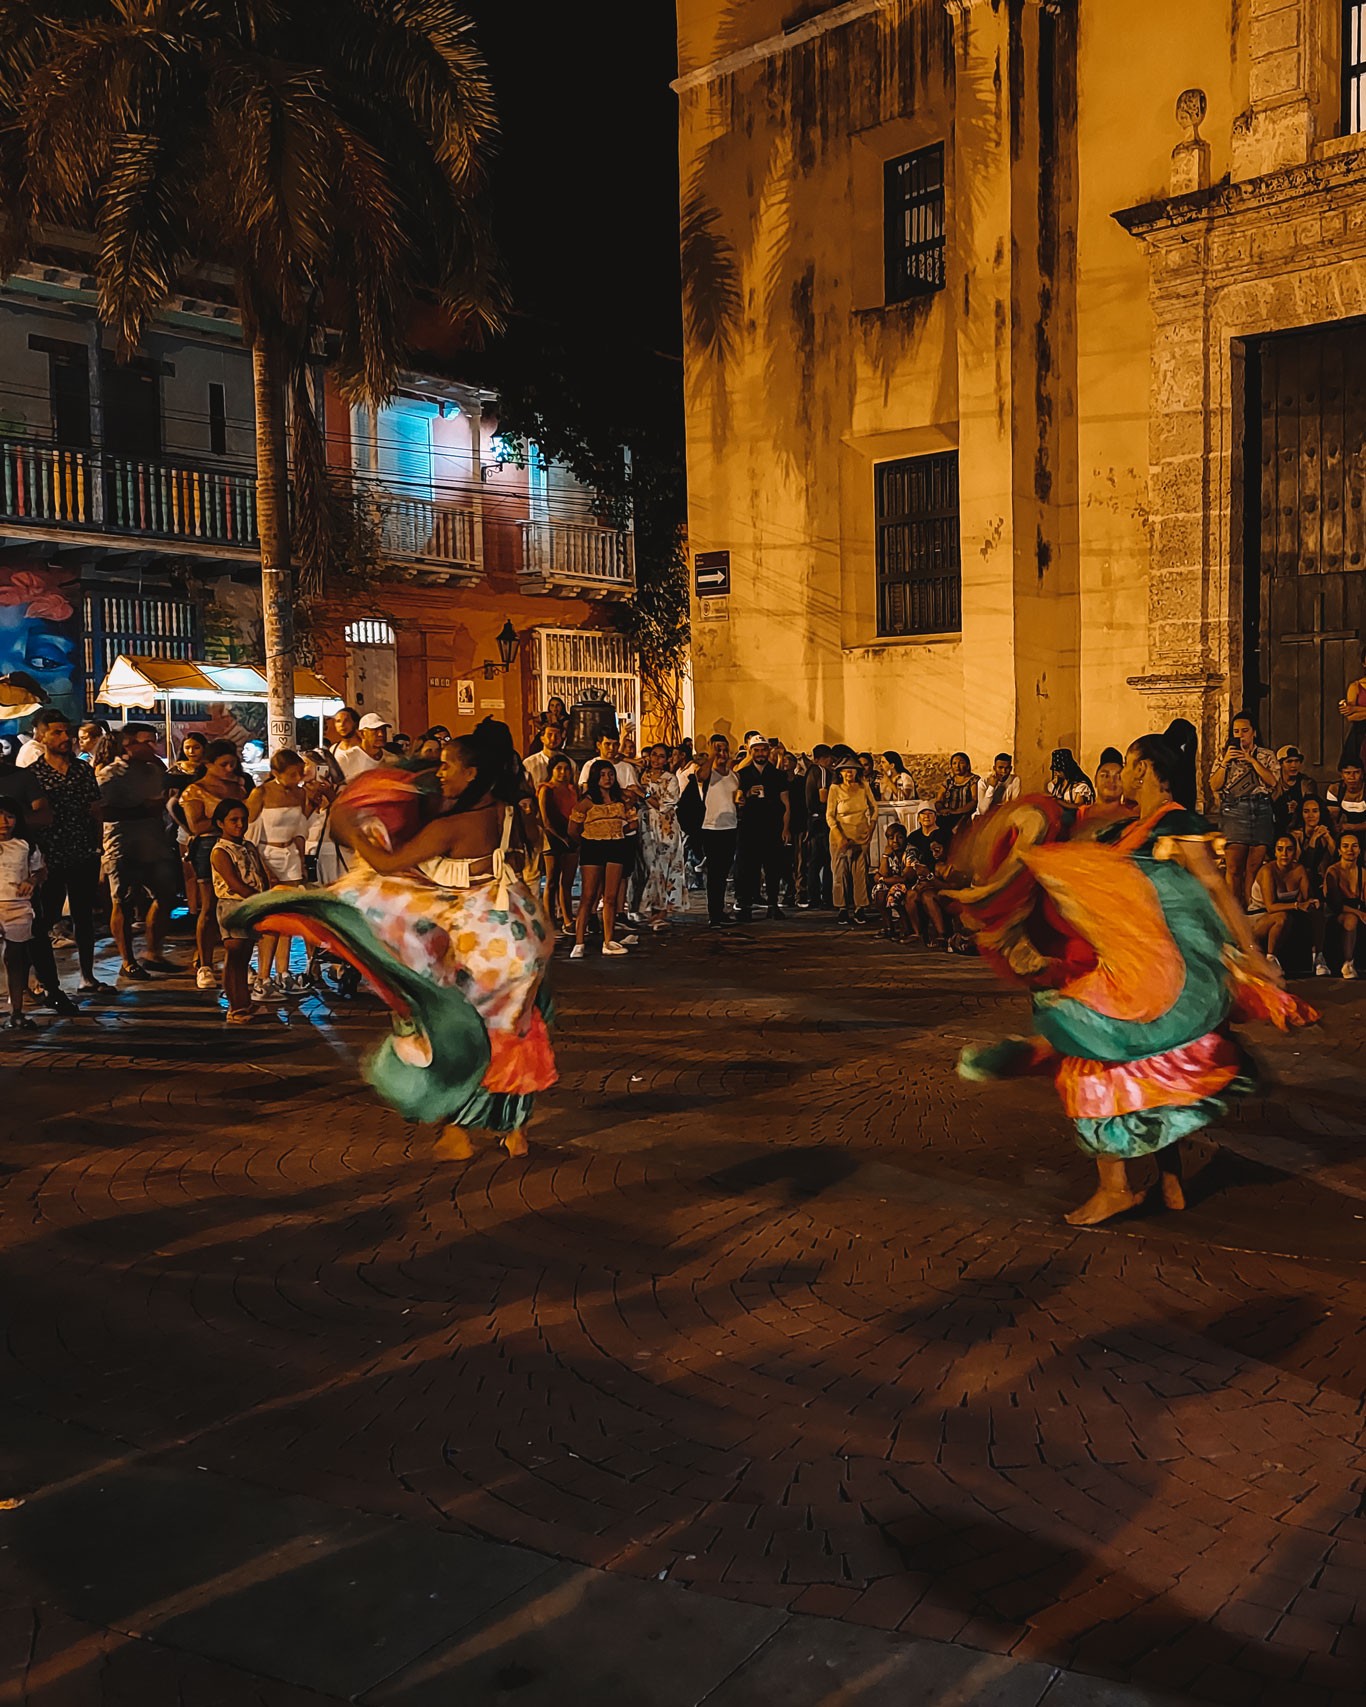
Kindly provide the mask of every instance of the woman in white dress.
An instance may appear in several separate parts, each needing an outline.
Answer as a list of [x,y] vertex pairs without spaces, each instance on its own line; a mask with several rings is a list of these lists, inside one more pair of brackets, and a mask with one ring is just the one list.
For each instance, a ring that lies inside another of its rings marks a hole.
[[672,917],[686,910],[686,874],[683,835],[676,815],[681,791],[678,775],[669,767],[669,748],[662,743],[652,746],[646,753],[646,768],[640,779],[645,801],[641,814],[642,851],[645,863],[646,877],[640,907],[641,916],[657,931],[667,928]]
[[[269,776],[248,796],[249,832],[274,883],[296,885],[304,882],[306,853],[314,819],[322,803],[315,786],[307,782],[305,760],[293,749],[281,749],[272,756]],[[289,974],[290,937],[261,934],[257,978],[252,990],[252,1000],[259,1001],[282,995],[303,995],[312,990],[314,984],[306,972]]]

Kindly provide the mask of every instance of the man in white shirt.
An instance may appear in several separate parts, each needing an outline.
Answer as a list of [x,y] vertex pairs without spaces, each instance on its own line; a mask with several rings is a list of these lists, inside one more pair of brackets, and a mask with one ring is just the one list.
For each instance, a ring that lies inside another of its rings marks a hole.
[[[340,737],[332,750],[333,755],[348,781],[370,769],[380,767],[385,761],[385,746],[388,736],[388,724],[377,713],[366,713],[356,724],[354,711],[344,707],[336,716],[335,723]],[[343,733],[343,721],[349,714],[351,721]]]
[[530,755],[524,762],[524,771],[532,787],[537,790],[546,784],[552,764],[563,748],[564,731],[562,726],[555,724],[545,724],[540,731],[540,750]]
[[619,786],[624,790],[639,789],[640,783],[638,769],[630,760],[621,757],[619,740],[616,734],[604,734],[599,737],[597,755],[584,762],[579,774],[579,787],[586,786],[591,765],[604,760],[612,762],[616,770]]
[[1021,792],[1021,782],[1019,776],[1013,772],[1013,756],[1007,753],[1000,753],[995,758],[991,773],[978,782],[976,816],[980,816],[997,805],[1017,799]]
[[732,771],[728,739],[718,733],[710,738],[707,752],[688,769],[688,780],[695,778],[704,804],[704,811],[699,837],[705,860],[709,924],[712,929],[729,928],[734,922],[726,913],[725,897],[726,885],[735,857],[738,827],[737,788]]

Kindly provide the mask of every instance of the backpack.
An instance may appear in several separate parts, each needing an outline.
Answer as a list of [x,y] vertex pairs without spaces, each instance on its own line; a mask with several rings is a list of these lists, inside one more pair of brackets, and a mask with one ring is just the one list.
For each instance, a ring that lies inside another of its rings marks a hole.
[[695,774],[690,777],[680,797],[676,810],[677,820],[685,835],[692,839],[702,830],[705,817],[705,802]]

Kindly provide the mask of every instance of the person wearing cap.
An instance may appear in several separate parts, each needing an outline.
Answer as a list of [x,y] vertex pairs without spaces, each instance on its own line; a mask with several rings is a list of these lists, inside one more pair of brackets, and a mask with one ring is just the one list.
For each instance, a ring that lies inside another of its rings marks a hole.
[[862,776],[862,768],[857,756],[850,752],[836,759],[839,778],[828,790],[826,813],[833,868],[833,898],[838,910],[836,923],[870,922],[868,885],[869,867],[868,852],[877,820],[877,800]]
[[783,919],[780,905],[784,850],[791,838],[790,802],[786,776],[770,761],[770,742],[760,733],[751,733],[747,738],[749,759],[734,772],[739,816],[736,867],[736,892],[738,916],[742,923],[752,922],[754,904],[759,898],[761,883],[767,888],[767,910],[769,919]]
[[366,713],[356,724],[353,738],[339,740],[332,750],[348,781],[386,762],[385,746],[389,726],[383,718],[375,713]]
[[1304,755],[1296,746],[1287,744],[1280,747],[1277,754],[1279,780],[1273,792],[1276,836],[1293,835],[1302,828],[1302,809],[1304,798],[1318,793],[1313,779],[1303,774]]

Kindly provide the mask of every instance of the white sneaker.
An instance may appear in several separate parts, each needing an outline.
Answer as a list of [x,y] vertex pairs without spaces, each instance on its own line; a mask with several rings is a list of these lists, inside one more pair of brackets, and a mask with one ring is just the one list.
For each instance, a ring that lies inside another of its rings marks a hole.
[[263,1002],[275,997],[278,993],[273,981],[258,977],[252,981],[250,993],[253,1002]]
[[212,967],[202,965],[197,969],[195,977],[196,987],[201,990],[217,989],[217,979]]
[[623,942],[610,941],[604,943],[601,952],[605,955],[620,956],[628,954],[628,949]]
[[626,948],[635,947],[639,942],[639,936],[635,933],[629,933],[616,940],[620,945]]
[[584,958],[586,952],[585,947],[582,943],[576,943],[571,950],[570,955],[570,960],[576,960]]
[[1349,962],[1342,965],[1341,974],[1343,979],[1354,980],[1359,976],[1354,962]]
[[307,973],[294,973],[287,976],[284,982],[285,993],[297,996],[304,996],[314,993],[314,983]]
[[1322,977],[1330,976],[1330,967],[1321,953],[1315,953],[1313,957],[1313,967],[1315,976]]

